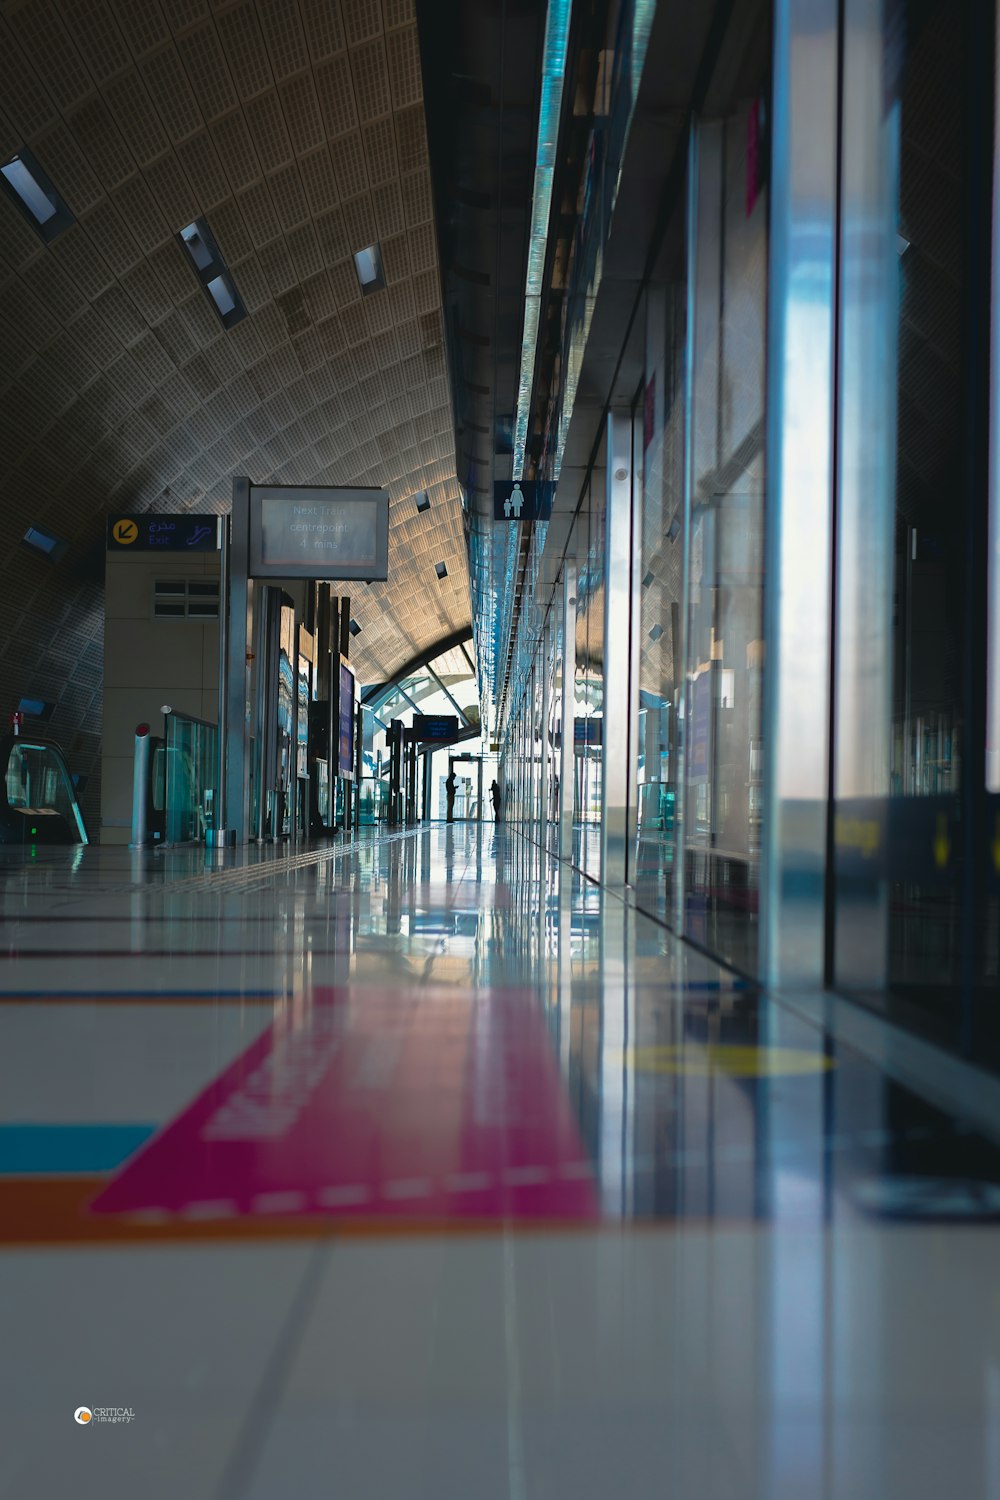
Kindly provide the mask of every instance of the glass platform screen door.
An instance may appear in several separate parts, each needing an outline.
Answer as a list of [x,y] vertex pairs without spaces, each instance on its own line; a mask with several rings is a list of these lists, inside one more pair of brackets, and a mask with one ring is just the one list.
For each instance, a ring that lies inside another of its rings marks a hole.
[[449,772],[454,774],[457,782],[453,816],[453,821],[481,821],[483,814],[483,769],[481,756],[467,755],[449,756]]

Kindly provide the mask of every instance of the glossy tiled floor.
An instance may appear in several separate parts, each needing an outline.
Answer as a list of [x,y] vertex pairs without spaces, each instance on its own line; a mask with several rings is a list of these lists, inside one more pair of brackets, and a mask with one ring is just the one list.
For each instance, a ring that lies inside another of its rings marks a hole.
[[[1000,1494],[1000,1154],[962,1121],[945,1116],[790,1010],[765,999],[513,835],[456,825],[289,856],[278,850],[208,873],[196,854],[95,849],[0,865],[0,1273],[4,1386],[0,1496],[228,1500],[330,1495],[352,1500],[597,1500],[616,1495],[855,1500]],[[99,1421],[103,1408],[129,1408],[132,1421]],[[96,1413],[88,1429],[72,1419],[81,1404]]]

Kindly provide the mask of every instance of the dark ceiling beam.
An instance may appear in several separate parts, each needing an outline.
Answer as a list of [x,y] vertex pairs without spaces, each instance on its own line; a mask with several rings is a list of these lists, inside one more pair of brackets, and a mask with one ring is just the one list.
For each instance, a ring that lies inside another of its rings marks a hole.
[[410,659],[397,669],[391,677],[380,683],[368,686],[361,695],[361,701],[367,704],[387,688],[396,686],[402,680],[411,675],[450,650],[464,645],[472,639],[473,633],[471,627],[464,627],[449,635],[441,638],[430,647]]

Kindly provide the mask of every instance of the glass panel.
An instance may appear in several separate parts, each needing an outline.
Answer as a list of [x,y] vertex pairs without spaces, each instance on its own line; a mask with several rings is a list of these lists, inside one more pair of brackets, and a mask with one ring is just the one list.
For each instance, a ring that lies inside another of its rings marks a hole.
[[749,193],[748,127],[759,107],[755,98],[746,98],[728,120],[698,127],[698,218],[695,275],[694,404],[686,711],[688,715],[685,838],[685,931],[746,973],[756,973],[761,808],[760,775],[762,727],[761,678],[763,659],[764,426],[767,258],[767,192]]
[[545,815],[549,825],[544,832],[546,846],[552,848],[558,847],[557,827],[560,803],[560,763],[563,660],[561,624],[554,624],[552,628],[550,662],[550,684],[547,720],[544,731],[545,739],[545,751],[548,767],[548,804]]
[[207,824],[205,807],[207,791],[215,787],[218,774],[218,736],[216,726],[175,713],[166,715],[166,807],[165,838],[168,843],[203,842]]
[[[962,815],[966,797],[982,796],[981,692],[973,558],[985,536],[979,476],[985,442],[982,320],[987,301],[985,246],[990,217],[972,143],[993,134],[984,120],[978,83],[984,64],[978,21],[987,12],[969,0],[895,0],[880,7],[849,0],[845,15],[843,211],[844,313],[841,333],[844,376],[837,695],[835,976],[838,984],[948,1045],[960,1044],[963,1022],[962,989],[974,939],[973,903],[984,898],[963,886],[963,842],[977,837],[984,813]],[[986,1017],[995,1034],[981,1040],[1000,1056],[996,1022]]]
[[[8,758],[5,779],[7,801],[10,807],[21,810],[32,819],[46,819],[46,830],[39,829],[39,840],[62,842],[86,842],[71,780],[62,758],[52,747],[22,741],[11,746]],[[53,836],[50,820],[55,820],[52,826],[58,828],[61,821],[64,830],[57,836]]]
[[604,470],[599,470],[592,478],[577,521],[577,550],[582,559],[577,577],[577,633],[574,741],[576,764],[575,820],[578,825],[578,853],[575,861],[588,875],[599,878],[602,780],[603,656],[604,562],[603,511]]
[[639,905],[662,920],[669,920],[673,912],[676,770],[678,755],[678,708],[681,700],[682,678],[679,664],[683,575],[685,290],[682,284],[652,289],[647,301],[647,376],[643,407],[643,448],[640,591],[638,736],[638,855],[635,880]]

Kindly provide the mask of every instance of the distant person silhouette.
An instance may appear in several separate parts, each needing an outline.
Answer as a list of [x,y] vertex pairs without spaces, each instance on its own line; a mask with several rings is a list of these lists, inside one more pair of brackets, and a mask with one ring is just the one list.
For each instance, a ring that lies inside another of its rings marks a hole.
[[446,810],[447,822],[454,822],[454,808],[457,786],[457,779],[452,767],[446,780]]
[[491,784],[490,793],[493,805],[494,815],[494,820],[497,824],[501,818],[501,791],[498,783],[495,778]]

